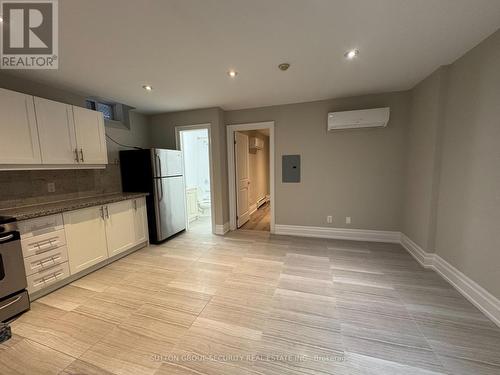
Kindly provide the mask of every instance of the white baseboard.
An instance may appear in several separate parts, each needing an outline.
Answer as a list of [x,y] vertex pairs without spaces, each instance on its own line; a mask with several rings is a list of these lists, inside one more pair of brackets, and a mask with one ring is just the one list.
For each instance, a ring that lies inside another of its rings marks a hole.
[[432,268],[434,261],[435,254],[426,252],[418,245],[408,237],[405,234],[401,233],[401,244],[420,264],[426,268]]
[[258,207],[257,203],[253,203],[255,204],[250,205],[249,210],[249,215],[252,215],[256,210],[257,212]]
[[229,230],[229,222],[227,222],[222,225],[215,225],[215,234],[220,235],[225,235]]
[[474,281],[460,271],[437,254],[429,253],[424,250],[404,234],[401,234],[401,244],[423,267],[432,269],[438,273],[465,297],[497,325],[500,327],[500,300],[494,296]]
[[287,225],[275,224],[275,234],[308,237],[351,240],[360,241],[385,242],[400,243],[400,232],[392,231],[380,231],[374,230],[352,229],[336,228],[324,227],[300,226],[292,225]]

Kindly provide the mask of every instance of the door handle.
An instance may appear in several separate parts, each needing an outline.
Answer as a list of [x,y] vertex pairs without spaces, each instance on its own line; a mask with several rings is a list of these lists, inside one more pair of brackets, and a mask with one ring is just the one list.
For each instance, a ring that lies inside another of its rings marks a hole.
[[160,177],[161,175],[161,160],[160,158],[156,153],[155,156],[157,160],[156,167],[157,165],[157,177]]
[[0,307],[0,310],[4,309],[12,305],[13,304],[18,302],[22,297],[23,296],[18,296],[16,299],[3,306]]
[[137,201],[136,200],[132,201],[134,202],[134,210],[137,211]]
[[100,210],[100,212],[102,220],[105,220],[104,213],[104,208],[102,205],[99,210]]
[[74,150],[75,156],[75,160],[78,164],[80,162],[79,160],[78,149],[76,148]]
[[11,240],[13,237],[14,239],[14,234],[9,234],[11,235],[8,235],[4,237],[0,237],[0,242],[5,242]]
[[80,148],[81,160],[81,162],[84,162],[84,155],[83,150],[84,149]]
[[109,213],[108,206],[105,206],[106,216],[107,220],[108,219],[110,218]]

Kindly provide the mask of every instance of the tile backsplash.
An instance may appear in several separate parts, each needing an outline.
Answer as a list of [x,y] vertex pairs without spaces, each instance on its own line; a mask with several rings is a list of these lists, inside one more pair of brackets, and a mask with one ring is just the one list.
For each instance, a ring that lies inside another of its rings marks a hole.
[[[0,208],[16,207],[20,206],[81,197],[93,195],[110,193],[121,192],[121,181],[119,165],[115,164],[109,164],[105,169],[91,170],[44,170],[22,171],[0,171]],[[47,184],[51,182],[55,183],[55,193],[49,193]]]

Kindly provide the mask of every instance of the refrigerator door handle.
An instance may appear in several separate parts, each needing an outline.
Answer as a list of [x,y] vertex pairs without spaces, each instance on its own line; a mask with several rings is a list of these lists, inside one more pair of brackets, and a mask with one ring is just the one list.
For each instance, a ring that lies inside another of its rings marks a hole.
[[161,160],[160,156],[157,154],[155,154],[155,156],[157,160],[156,167],[157,165],[157,177],[162,177],[162,173]]
[[162,201],[164,197],[163,186],[162,179],[156,179],[157,185],[158,183],[159,188],[157,188],[157,190],[159,194],[158,201]]

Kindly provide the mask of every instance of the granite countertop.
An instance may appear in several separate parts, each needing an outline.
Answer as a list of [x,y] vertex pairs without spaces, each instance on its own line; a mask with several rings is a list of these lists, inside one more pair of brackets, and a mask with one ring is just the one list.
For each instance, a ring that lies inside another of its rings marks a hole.
[[29,205],[3,209],[0,209],[0,216],[9,216],[13,217],[19,221],[66,212],[83,208],[107,204],[115,202],[138,198],[147,196],[149,193],[114,193],[112,194],[105,194],[72,199],[62,200],[39,204]]

